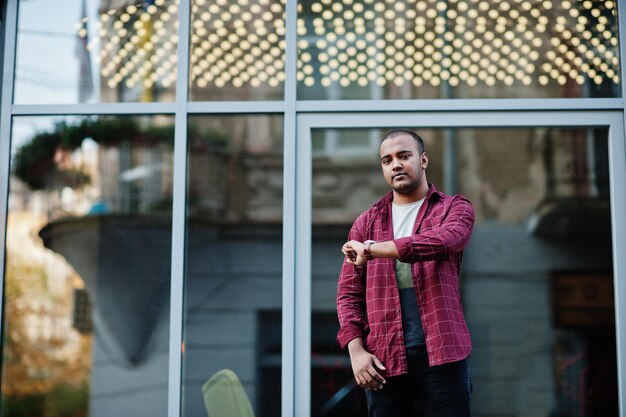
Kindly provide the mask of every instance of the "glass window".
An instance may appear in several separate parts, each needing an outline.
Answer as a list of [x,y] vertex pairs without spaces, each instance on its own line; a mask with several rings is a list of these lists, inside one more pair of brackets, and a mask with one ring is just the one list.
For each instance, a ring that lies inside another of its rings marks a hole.
[[259,1],[238,0],[238,1],[193,0],[191,19],[190,81],[190,99],[194,101],[221,100],[275,100],[283,98],[284,83],[285,27],[285,6],[286,0],[276,1],[263,0]]
[[298,32],[298,98],[303,99],[398,99],[469,98],[544,98],[619,97],[621,93],[616,5],[614,1],[540,1],[485,0],[481,1],[458,0],[444,1],[410,0],[383,2],[368,0],[343,1],[315,0],[300,0],[299,5]]
[[153,0],[141,3],[128,0],[105,1],[91,0],[68,0],[60,8],[57,1],[51,0],[25,1],[20,0],[19,8],[14,102],[18,104],[71,104],[87,102],[161,102],[174,101],[177,59],[177,35],[178,3],[174,0]]
[[163,116],[110,117],[16,117],[13,123],[4,300],[2,390],[0,409],[3,416],[111,416],[116,415],[165,416],[167,412],[172,183],[173,117]]
[[259,115],[230,115],[226,116],[193,116],[189,117],[187,237],[184,325],[183,392],[184,416],[214,415],[217,409],[229,410],[231,406],[252,409],[257,417],[272,417],[280,415],[281,399],[282,242],[283,168],[283,116]]
[[[472,201],[477,217],[471,240],[464,254],[460,280],[464,311],[474,340],[470,362],[474,388],[472,403],[473,415],[523,416],[532,415],[602,416],[618,414],[617,373],[609,195],[607,129],[530,128],[526,129],[414,129],[422,135],[430,158],[426,178],[446,194],[462,193]],[[313,129],[313,147],[320,151],[313,156],[312,344],[311,415],[367,416],[363,391],[354,385],[349,356],[335,343],[338,329],[335,305],[336,283],[343,258],[340,250],[356,217],[390,191],[381,174],[378,150],[383,131],[359,129]],[[329,143],[340,144],[342,138],[351,143],[350,152],[339,153]],[[362,139],[360,152],[355,151],[353,138],[359,134]],[[456,164],[443,163],[455,157]],[[370,137],[380,138],[375,144]]]

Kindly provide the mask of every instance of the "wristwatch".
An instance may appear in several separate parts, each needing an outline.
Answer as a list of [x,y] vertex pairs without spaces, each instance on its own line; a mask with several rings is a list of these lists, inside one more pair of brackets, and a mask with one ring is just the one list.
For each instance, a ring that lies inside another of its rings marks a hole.
[[376,243],[376,241],[372,240],[366,240],[364,243],[364,255],[365,255],[367,259],[373,259],[372,254],[371,256],[370,248],[372,244]]

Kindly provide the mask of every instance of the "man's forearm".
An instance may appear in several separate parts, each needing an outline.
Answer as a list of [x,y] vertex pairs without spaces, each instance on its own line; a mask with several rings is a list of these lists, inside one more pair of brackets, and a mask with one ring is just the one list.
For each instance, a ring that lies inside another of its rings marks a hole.
[[399,259],[400,255],[394,241],[385,241],[383,242],[378,242],[371,244],[369,249],[371,258],[378,258]]

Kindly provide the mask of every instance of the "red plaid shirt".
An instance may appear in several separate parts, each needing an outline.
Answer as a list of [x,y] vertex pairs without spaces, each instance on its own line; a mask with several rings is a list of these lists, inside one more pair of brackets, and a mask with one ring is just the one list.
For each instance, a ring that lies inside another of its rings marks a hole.
[[[459,287],[459,272],[463,250],[469,240],[474,222],[474,213],[471,203],[461,195],[448,196],[436,190],[434,186],[429,184],[429,192],[417,215],[414,235],[394,240],[391,214],[392,191],[356,219],[349,234],[349,240],[394,241],[400,254],[400,261],[412,264],[412,276],[425,336],[430,366],[462,360],[468,356],[471,350],[471,340],[462,309]],[[399,291],[397,287],[393,259],[378,258],[368,261],[365,266],[356,267],[344,261],[338,282],[337,309],[340,326],[338,341],[344,350],[350,340],[363,336],[365,348],[380,359],[387,369],[385,376],[394,376],[408,372],[402,325]]]

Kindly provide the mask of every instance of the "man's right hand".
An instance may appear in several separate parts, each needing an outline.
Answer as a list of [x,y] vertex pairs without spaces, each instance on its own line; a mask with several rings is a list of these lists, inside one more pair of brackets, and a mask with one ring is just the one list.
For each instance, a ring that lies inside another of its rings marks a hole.
[[342,252],[346,257],[346,263],[352,264],[356,266],[360,266],[366,264],[368,259],[364,252],[364,244],[355,240],[352,240],[345,243],[342,247]]
[[382,375],[380,375],[379,370],[387,370],[376,356],[366,351],[362,344],[362,338],[356,338],[349,342],[348,347],[354,376],[358,386],[373,390],[381,389],[386,382]]

